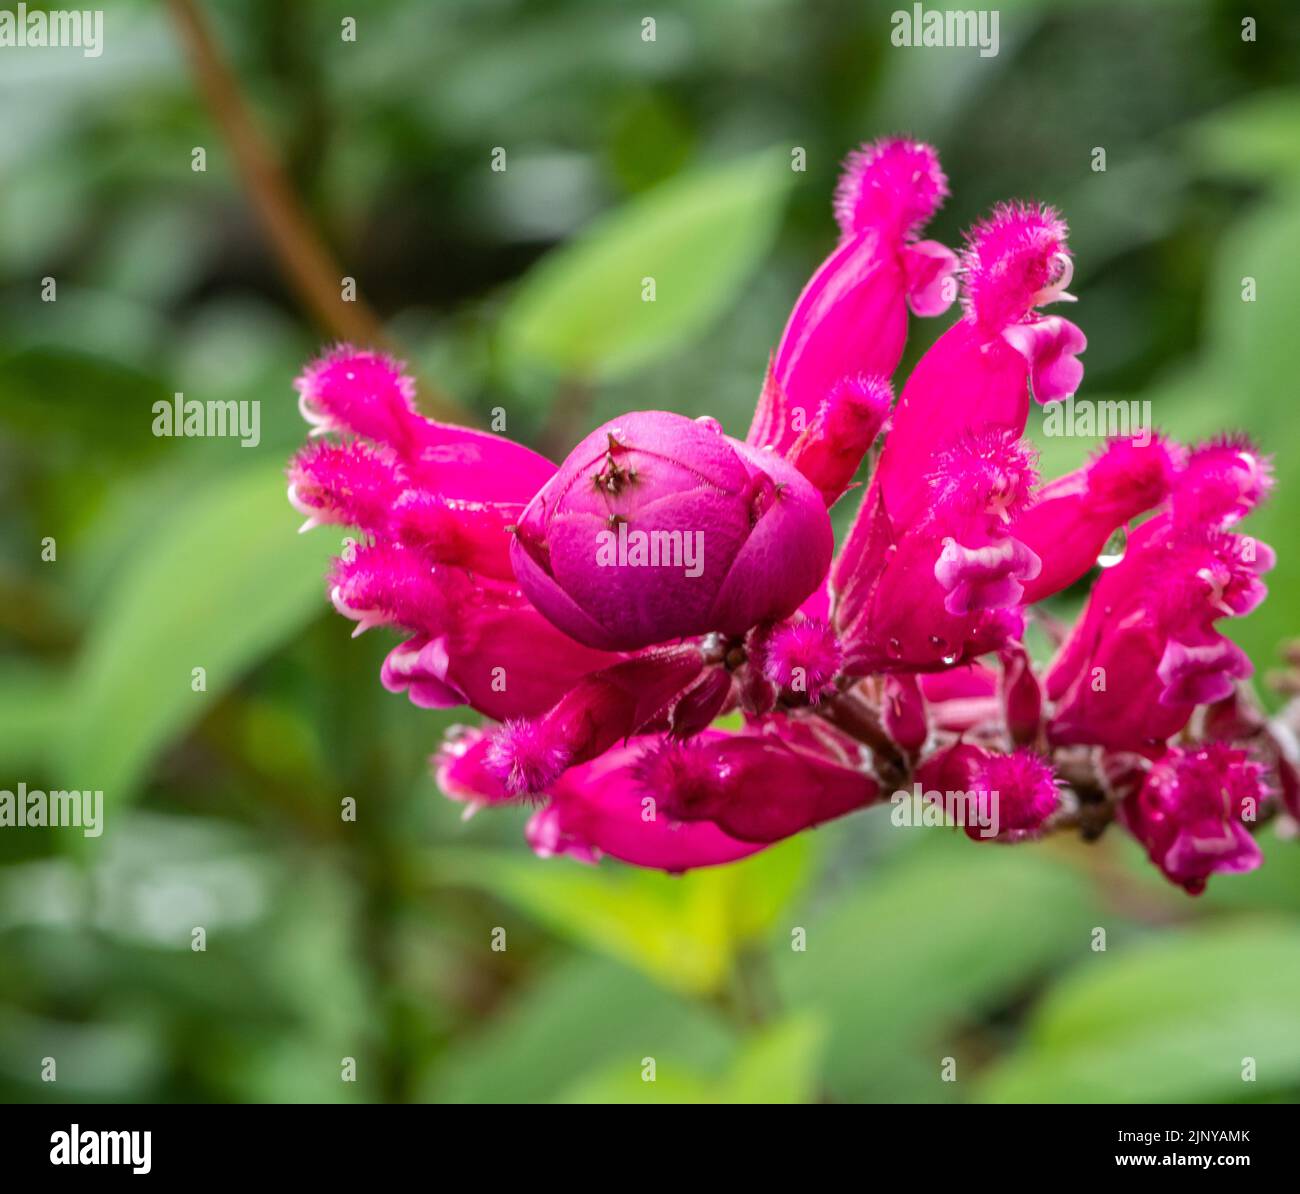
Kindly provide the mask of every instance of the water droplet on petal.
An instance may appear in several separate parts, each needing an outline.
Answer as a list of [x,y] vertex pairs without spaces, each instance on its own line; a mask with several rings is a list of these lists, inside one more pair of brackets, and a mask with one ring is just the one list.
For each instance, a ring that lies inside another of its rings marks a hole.
[[957,662],[960,656],[958,652],[952,652],[941,656],[942,663],[947,666],[952,666]]
[[889,638],[886,649],[888,654],[894,658],[900,658],[902,655],[902,647],[899,638]]
[[705,415],[698,417],[695,421],[702,426],[712,431],[716,434],[722,434],[723,430],[721,423],[714,417]]
[[1121,525],[1111,535],[1103,547],[1097,559],[1098,565],[1103,568],[1113,567],[1124,559],[1127,546],[1127,528]]

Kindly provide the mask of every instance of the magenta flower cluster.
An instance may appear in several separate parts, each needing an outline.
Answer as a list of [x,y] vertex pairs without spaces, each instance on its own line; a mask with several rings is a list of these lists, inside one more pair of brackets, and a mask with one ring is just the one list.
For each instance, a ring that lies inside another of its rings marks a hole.
[[[1295,763],[1250,698],[1248,658],[1218,627],[1261,602],[1273,551],[1234,528],[1269,492],[1269,463],[1245,438],[1228,437],[1189,449],[1158,435],[1111,439],[1077,472],[1042,483],[1025,432],[1031,406],[1068,399],[1080,387],[1085,336],[1073,322],[1043,309],[1073,299],[1066,223],[1052,208],[1008,202],[973,227],[960,254],[918,236],[949,191],[933,149],[898,138],[850,154],[834,199],[840,240],[801,293],[773,356],[747,437],[731,438],[713,418],[633,411],[591,432],[558,467],[524,446],[478,430],[432,422],[415,411],[413,384],[390,359],[344,345],[309,365],[296,384],[315,441],[291,462],[289,500],[315,524],[358,528],[329,578],[333,605],[361,630],[387,624],[405,635],[382,666],[382,684],[423,707],[472,707],[486,722],[453,731],[433,762],[441,789],[470,807],[535,800],[526,836],[540,855],[605,856],[672,872],[735,860],[813,826],[914,789],[924,801],[964,793],[973,840],[1019,841],[1068,827],[1094,838],[1112,820],[1124,825],[1168,878],[1195,895],[1213,873],[1251,870],[1261,859],[1252,831],[1278,806],[1300,814]],[[1057,654],[1044,669],[1032,662],[1022,640],[1034,605],[1087,576],[1121,530],[1128,545],[1102,572],[1074,629],[1041,618]],[[909,316],[940,316],[960,294],[960,314],[915,367],[895,402],[890,379],[903,353]],[[870,458],[869,482],[837,554],[828,513]]]

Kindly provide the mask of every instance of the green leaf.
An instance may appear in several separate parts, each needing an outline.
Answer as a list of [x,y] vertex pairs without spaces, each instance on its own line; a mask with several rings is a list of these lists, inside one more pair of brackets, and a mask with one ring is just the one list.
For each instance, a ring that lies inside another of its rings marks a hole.
[[815,1017],[800,1013],[766,1029],[751,1040],[736,1061],[723,1087],[722,1101],[730,1103],[809,1103],[815,1099],[821,1058],[827,1038],[826,1026]]
[[697,1080],[672,1059],[689,1059],[691,1066],[722,1066],[732,1045],[731,1031],[713,1010],[666,993],[635,972],[602,959],[570,957],[526,987],[478,1033],[462,1038],[430,1074],[420,1097],[440,1101],[478,1103],[542,1101],[571,1094],[573,1101],[580,1101],[582,1086],[630,1078],[639,1088],[642,1058],[653,1057],[663,1063],[658,1076],[670,1087],[676,1077],[692,1085]]
[[812,1102],[816,1094],[818,1065],[826,1035],[821,1024],[815,1018],[799,1015],[764,1028],[748,1040],[722,1078],[710,1078],[697,1072],[693,1063],[683,1062],[680,1053],[654,1057],[654,1081],[645,1080],[644,1059],[633,1059],[603,1066],[568,1089],[558,1101],[568,1103],[599,1104],[797,1104]]
[[[75,666],[72,687],[75,697],[65,725],[63,769],[68,785],[103,789],[107,806],[131,797],[158,751],[193,725],[262,655],[300,627],[322,607],[322,575],[328,550],[336,545],[329,535],[296,536],[279,463],[265,462],[200,485],[134,550],[104,597],[92,631]],[[206,669],[206,692],[192,691],[192,668]]]
[[434,852],[431,859],[438,881],[475,886],[511,903],[558,934],[637,967],[669,989],[692,994],[715,994],[726,984],[739,948],[765,932],[806,875],[810,848],[807,838],[796,838],[731,866],[708,868],[677,877],[608,862],[592,868],[564,860],[541,860],[519,853],[459,849]]
[[955,1098],[954,1086],[940,1081],[940,1058],[948,1052],[962,1065],[965,1055],[956,1045],[939,1046],[951,1033],[1010,1001],[1061,959],[1085,951],[1098,912],[1082,879],[1044,848],[1013,850],[973,843],[946,832],[920,844],[879,874],[844,893],[828,910],[806,918],[806,949],[778,948],[775,959],[785,1004],[820,1014],[831,1026],[825,1077],[838,1098],[852,1100],[925,1101]]
[[[1296,992],[1300,990],[1300,940],[1291,926],[1255,923],[1217,927],[1157,943],[1112,959],[1105,953],[1090,955],[1040,1006],[1022,1048],[983,1076],[979,1095],[991,1102],[1149,1102],[1246,1100],[1300,1085],[1300,1018],[1296,1011]],[[1257,1085],[1242,1083],[1245,1058],[1255,1058]]]
[[51,735],[58,724],[60,712],[67,698],[64,678],[49,668],[16,660],[0,664],[0,769],[19,774],[23,768],[42,763],[48,751]]
[[[623,374],[705,332],[710,322],[727,306],[770,245],[792,174],[779,153],[767,151],[726,164],[682,175],[656,187],[597,221],[582,236],[550,253],[524,280],[506,313],[502,328],[503,342],[509,355],[539,362],[569,377],[606,380]],[[645,278],[654,279],[655,301],[642,301]]]
[[1280,174],[1300,174],[1300,93],[1289,89],[1257,94],[1215,111],[1191,126],[1188,136],[1191,150],[1213,172],[1270,181]]

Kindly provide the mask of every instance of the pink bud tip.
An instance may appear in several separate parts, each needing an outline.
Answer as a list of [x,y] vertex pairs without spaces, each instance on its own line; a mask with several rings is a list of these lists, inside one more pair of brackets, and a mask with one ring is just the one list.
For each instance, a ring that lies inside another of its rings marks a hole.
[[888,415],[894,400],[893,388],[888,378],[878,375],[859,375],[846,376],[832,386],[822,410],[822,415],[833,438],[863,438],[857,432],[860,427],[874,427],[877,432]]
[[1199,446],[1188,455],[1186,466],[1175,481],[1174,511],[1180,522],[1205,526],[1224,526],[1234,524],[1254,509],[1268,496],[1273,484],[1271,458],[1263,455],[1249,438],[1243,435],[1231,435],[1218,438]]
[[385,355],[340,344],[306,366],[294,385],[300,396],[299,406],[304,418],[313,426],[313,434],[329,431],[348,431],[379,442],[398,445],[404,442],[411,421],[414,417],[414,380],[402,372],[403,366]]
[[775,628],[767,639],[763,651],[763,674],[771,682],[786,692],[804,695],[814,705],[832,690],[843,659],[843,652],[838,640],[829,625],[817,619],[807,619],[796,623],[789,623]]
[[873,225],[904,240],[912,240],[938,209],[949,194],[948,183],[934,148],[920,142],[897,137],[866,144],[847,155],[834,197],[834,214],[843,235],[849,236]]
[[1088,496],[1091,504],[1115,511],[1124,522],[1161,503],[1169,494],[1183,455],[1182,449],[1158,434],[1153,434],[1144,443],[1133,437],[1114,438],[1108,441],[1087,465]]
[[1051,763],[1044,757],[1028,749],[1021,749],[1009,754],[991,753],[977,764],[973,782],[978,800],[990,804],[980,812],[995,812],[998,826],[997,838],[1007,840],[1023,838],[1035,833],[1059,806],[1059,791]]
[[1066,241],[1068,230],[1064,219],[1051,207],[1017,202],[998,204],[988,218],[970,230],[962,259],[965,282],[964,305],[968,316],[994,333],[1021,319],[1037,306],[1072,297],[1065,293],[1074,269]]
[[510,720],[494,733],[485,758],[487,769],[502,780],[509,791],[517,795],[545,793],[566,769],[569,761],[569,751],[555,740],[543,722],[528,720]]

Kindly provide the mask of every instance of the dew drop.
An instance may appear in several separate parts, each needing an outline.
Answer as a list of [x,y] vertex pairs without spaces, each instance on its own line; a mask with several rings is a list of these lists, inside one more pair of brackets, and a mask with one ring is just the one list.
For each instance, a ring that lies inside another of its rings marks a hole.
[[902,648],[900,640],[896,638],[889,638],[886,649],[888,654],[894,658],[901,658],[902,654]]
[[1098,565],[1103,568],[1110,568],[1121,562],[1124,558],[1127,546],[1127,528],[1121,524],[1112,534],[1106,542],[1097,559]]
[[717,434],[722,434],[723,429],[721,423],[716,418],[706,415],[698,417],[695,421],[700,425]]

